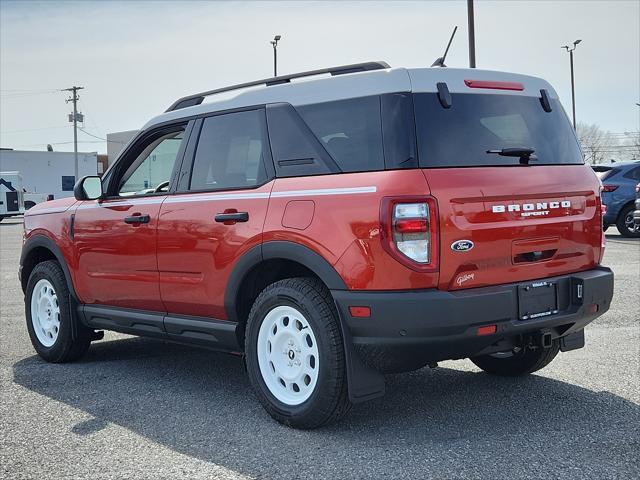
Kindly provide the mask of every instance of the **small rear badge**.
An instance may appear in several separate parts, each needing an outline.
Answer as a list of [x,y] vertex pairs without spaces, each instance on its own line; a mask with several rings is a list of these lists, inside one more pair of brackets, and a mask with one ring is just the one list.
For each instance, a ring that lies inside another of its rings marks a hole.
[[470,250],[474,247],[474,243],[470,240],[460,240],[456,241],[451,244],[451,249],[455,251],[462,252]]

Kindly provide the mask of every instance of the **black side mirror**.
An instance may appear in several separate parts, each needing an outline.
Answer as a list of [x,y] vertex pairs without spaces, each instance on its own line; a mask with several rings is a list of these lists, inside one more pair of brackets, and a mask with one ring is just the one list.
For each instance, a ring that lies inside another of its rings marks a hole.
[[76,199],[80,201],[89,200],[93,200],[101,198],[103,196],[102,183],[101,178],[97,176],[86,176],[79,180],[74,187],[74,195]]

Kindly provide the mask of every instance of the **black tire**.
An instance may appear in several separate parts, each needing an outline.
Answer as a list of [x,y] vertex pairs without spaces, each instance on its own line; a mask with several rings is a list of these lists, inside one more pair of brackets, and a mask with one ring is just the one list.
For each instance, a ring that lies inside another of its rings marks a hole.
[[[616,222],[616,226],[621,235],[631,238],[640,238],[640,231],[635,230],[633,224],[633,213],[635,209],[634,204],[629,204],[623,208],[618,217]],[[629,228],[626,223],[630,215],[631,221],[631,227]]]
[[[249,314],[245,338],[245,357],[249,378],[259,400],[270,415],[279,422],[296,428],[307,429],[316,428],[338,420],[348,412],[351,406],[348,396],[343,340],[337,312],[330,293],[321,281],[310,278],[290,278],[273,283],[263,290],[254,303]],[[299,405],[288,405],[277,399],[268,388],[262,375],[258,361],[258,337],[261,325],[268,313],[277,306],[291,306],[304,315],[310,326],[316,339],[318,350],[318,377],[313,391],[308,399]]]
[[[55,261],[46,261],[36,265],[29,276],[25,298],[25,310],[27,327],[31,342],[35,350],[44,360],[54,363],[61,363],[75,360],[83,356],[87,351],[91,343],[92,331],[77,321],[75,328],[76,332],[75,339],[72,330],[72,321],[69,291],[64,274],[59,264]],[[55,342],[50,346],[45,346],[38,338],[35,332],[31,314],[31,302],[34,288],[41,279],[49,280],[55,291],[60,311],[60,325]]]
[[555,339],[552,343],[551,347],[544,349],[539,347],[535,348],[527,348],[508,357],[499,357],[487,355],[471,358],[473,363],[487,373],[502,376],[518,376],[530,374],[545,367],[555,358],[559,351],[560,345],[559,340]]

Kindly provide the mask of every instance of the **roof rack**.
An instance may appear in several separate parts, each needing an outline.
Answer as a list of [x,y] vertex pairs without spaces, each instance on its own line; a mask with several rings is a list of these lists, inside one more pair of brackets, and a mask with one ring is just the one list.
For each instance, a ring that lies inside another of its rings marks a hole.
[[201,104],[207,96],[215,95],[219,93],[261,85],[270,86],[288,83],[293,79],[325,74],[329,74],[333,76],[351,73],[391,68],[386,62],[380,61],[375,61],[334,67],[309,71],[259,80],[216,89],[203,92],[183,97],[174,102],[166,111],[167,112]]

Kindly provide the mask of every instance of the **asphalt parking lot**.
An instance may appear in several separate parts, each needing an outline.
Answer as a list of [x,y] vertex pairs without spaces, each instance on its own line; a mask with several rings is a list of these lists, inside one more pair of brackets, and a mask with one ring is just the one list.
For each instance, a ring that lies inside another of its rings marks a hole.
[[232,356],[108,332],[80,362],[60,365],[47,364],[34,354],[25,328],[23,295],[16,277],[21,241],[21,219],[5,219],[0,225],[0,478],[335,478],[640,478],[640,242],[609,234],[605,261],[616,273],[616,291],[611,310],[587,328],[587,347],[559,355],[549,367],[524,379],[499,379],[483,374],[469,360],[445,362],[438,368],[388,377],[386,397],[356,406],[343,422],[314,432],[297,431],[278,425],[262,410],[252,393],[241,362]]

